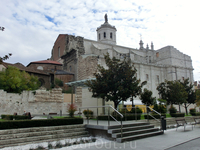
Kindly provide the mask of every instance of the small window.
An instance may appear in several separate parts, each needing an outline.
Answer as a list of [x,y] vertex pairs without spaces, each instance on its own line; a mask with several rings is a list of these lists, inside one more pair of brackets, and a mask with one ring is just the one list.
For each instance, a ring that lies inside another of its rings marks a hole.
[[157,52],[156,55],[157,59],[159,56],[159,52]]
[[37,69],[39,70],[43,70],[43,67],[42,66],[38,66]]
[[149,63],[151,63],[151,56],[149,56]]
[[69,68],[70,73],[72,70],[71,65]]
[[112,33],[110,33],[110,37],[112,40]]
[[150,75],[146,74],[146,81],[149,81],[149,76]]
[[60,47],[58,47],[58,57],[60,57]]
[[106,38],[106,32],[104,32],[104,38]]
[[100,32],[99,34],[99,41],[101,39]]
[[159,75],[156,76],[157,83],[159,83]]

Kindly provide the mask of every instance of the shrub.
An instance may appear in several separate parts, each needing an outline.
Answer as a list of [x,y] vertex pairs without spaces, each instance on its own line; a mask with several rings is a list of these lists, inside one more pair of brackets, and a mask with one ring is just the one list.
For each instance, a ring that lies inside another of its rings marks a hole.
[[13,119],[16,120],[21,120],[30,119],[30,117],[28,116],[21,115],[23,116],[19,115],[17,115],[13,116]]
[[189,110],[191,115],[194,116],[194,113],[196,113],[196,109],[194,108],[192,108]]
[[84,110],[83,113],[87,119],[91,117],[92,119],[93,115],[93,111],[89,110]]
[[[150,116],[149,115],[149,119],[155,119],[153,118],[154,116],[156,119],[160,119],[160,115],[159,114],[152,114],[153,117],[152,117]],[[148,115],[144,115],[144,118],[147,119],[148,119]],[[166,118],[166,114],[161,114],[162,117],[163,115],[165,119]]]
[[177,111],[178,110],[174,107],[172,105],[169,109],[170,115],[176,113]]
[[185,115],[185,113],[171,113],[171,115],[170,113],[171,117],[184,117]]
[[67,110],[69,114],[70,117],[74,117],[74,113],[77,109],[77,105],[76,107],[75,104],[68,104],[67,109],[69,110]]
[[3,115],[5,114],[1,115],[1,118],[5,120],[13,120],[13,115]]
[[42,120],[44,119],[38,120],[21,120],[5,121],[1,121],[0,124],[0,129],[8,129],[23,128],[36,127],[51,126],[68,125],[79,124],[83,124],[83,119],[81,118],[61,118],[59,119],[46,119]]
[[156,104],[155,104],[153,108],[154,110],[162,114],[165,114],[166,112],[166,106],[161,104],[160,105]]
[[190,114],[193,116],[200,116],[200,112],[195,112]]

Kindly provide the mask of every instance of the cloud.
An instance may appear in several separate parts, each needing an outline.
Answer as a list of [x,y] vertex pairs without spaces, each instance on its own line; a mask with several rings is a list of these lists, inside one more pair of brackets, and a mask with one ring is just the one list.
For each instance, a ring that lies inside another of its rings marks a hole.
[[48,1],[34,0],[27,0],[22,2],[21,0],[2,0],[0,7],[0,26],[5,26],[5,31],[0,32],[1,45],[0,50],[0,54],[1,56],[11,52],[14,55],[7,61],[13,63],[20,62],[26,65],[31,61],[49,59],[54,42],[59,34],[73,34],[77,36],[82,36],[87,39],[96,40],[96,28],[104,23],[104,16],[106,12],[108,15],[108,22],[117,28],[117,44],[134,48],[139,48],[140,33],[141,35],[145,46],[153,41],[155,50],[168,45],[172,45],[182,52],[190,56],[193,60],[194,72],[200,72],[200,62],[196,61],[199,59],[197,54],[200,50],[199,36],[200,32],[199,28],[200,24],[198,20],[200,11],[198,7],[199,5],[199,1],[195,0],[191,3],[190,1],[175,1],[145,0],[141,1],[131,0],[111,0],[107,1],[103,0],[52,0]]

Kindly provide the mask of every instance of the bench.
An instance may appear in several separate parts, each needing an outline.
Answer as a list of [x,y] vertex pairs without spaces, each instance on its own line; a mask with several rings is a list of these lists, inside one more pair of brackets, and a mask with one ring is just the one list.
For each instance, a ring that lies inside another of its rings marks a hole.
[[194,118],[194,122],[195,120],[194,125],[199,124],[200,124],[200,117],[196,118]]
[[184,126],[184,132],[185,130],[186,125],[192,125],[192,131],[193,129],[193,125],[195,124],[187,124],[186,120],[184,119],[176,119],[176,125],[177,123],[176,130],[177,132],[177,128],[181,126]]

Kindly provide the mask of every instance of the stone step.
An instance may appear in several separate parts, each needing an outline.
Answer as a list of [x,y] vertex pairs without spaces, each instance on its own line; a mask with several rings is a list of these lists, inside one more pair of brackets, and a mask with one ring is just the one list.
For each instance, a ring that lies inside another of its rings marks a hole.
[[[123,128],[129,127],[140,126],[145,125],[149,125],[149,123],[142,122],[138,122],[138,123],[127,124],[123,124]],[[111,125],[113,126],[108,126],[108,129],[114,129],[121,128],[121,125]]]
[[[137,130],[150,128],[154,128],[154,125],[143,125],[141,126],[127,127],[123,127],[122,131],[125,132],[129,131],[133,131]],[[112,129],[108,130],[108,133],[112,134],[115,133],[121,133],[121,128],[117,128],[119,129]]]
[[[146,133],[155,132],[160,130],[157,128],[151,128],[149,129],[145,129],[133,131],[124,132],[122,133],[122,137],[126,137],[134,135],[140,135]],[[113,136],[111,137],[116,138],[120,138],[121,137],[121,133],[116,133],[111,135]]]
[[66,129],[83,128],[81,127],[85,128],[85,125],[81,124],[82,125],[70,125],[58,126],[42,127],[25,128],[16,129],[0,130],[0,135],[11,134],[21,133],[34,132],[48,131]]
[[77,136],[86,135],[89,133],[86,131],[81,131],[83,132],[78,132],[68,133],[52,135],[38,136],[28,137],[24,138],[8,139],[4,140],[0,140],[0,146],[5,145],[9,146],[11,144],[21,143],[34,142],[40,142],[42,140],[56,139],[60,139],[72,137]]
[[117,138],[116,141],[120,143],[127,141],[137,140],[143,138],[145,138],[157,135],[163,134],[163,132],[161,131],[157,131],[153,132],[147,133],[137,135],[129,136],[121,138]]
[[72,129],[68,130],[70,129],[55,130],[47,131],[33,132],[21,133],[21,132],[13,134],[9,134],[3,135],[0,136],[0,140],[3,140],[17,138],[23,138],[37,136],[52,135],[54,135],[66,133],[77,132],[81,132],[85,131],[85,128],[74,128]]

